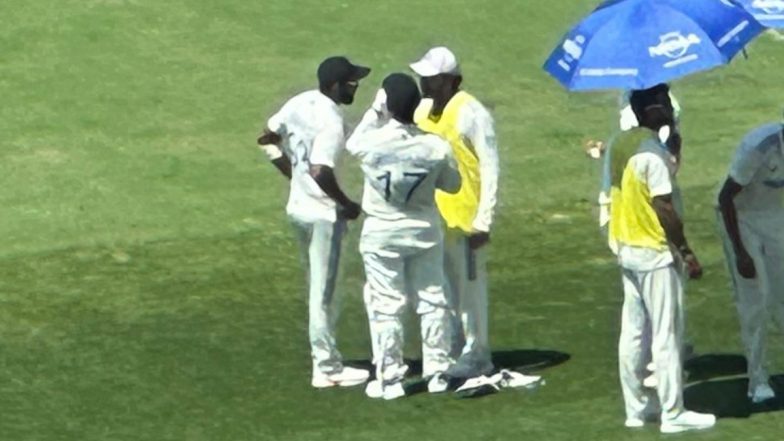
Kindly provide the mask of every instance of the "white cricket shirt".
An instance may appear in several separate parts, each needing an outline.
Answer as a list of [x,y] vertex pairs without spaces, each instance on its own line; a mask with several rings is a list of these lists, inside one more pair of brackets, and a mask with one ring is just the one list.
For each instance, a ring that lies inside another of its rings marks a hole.
[[362,206],[367,216],[363,226],[361,245],[363,249],[395,246],[429,248],[442,240],[441,222],[434,198],[436,188],[452,193],[459,190],[461,182],[459,173],[448,142],[435,135],[425,133],[412,124],[408,125],[392,120],[385,121],[377,119],[378,113],[371,108],[347,144],[347,150],[361,161],[361,167],[365,176]]
[[283,137],[282,149],[292,163],[292,176],[289,197],[286,209],[288,215],[305,222],[326,221],[334,222],[336,218],[336,203],[322,191],[310,174],[310,165],[322,165],[334,168],[339,154],[344,146],[345,136],[343,117],[338,105],[318,90],[311,90],[294,96],[274,115],[268,121],[268,128]]
[[[729,176],[744,188],[734,199],[735,206],[739,214],[746,212],[752,212],[756,214],[772,214],[779,219],[784,215],[784,155],[782,141],[782,123],[768,123],[753,130],[746,135],[737,149],[729,171]],[[779,224],[778,229],[784,227]]]

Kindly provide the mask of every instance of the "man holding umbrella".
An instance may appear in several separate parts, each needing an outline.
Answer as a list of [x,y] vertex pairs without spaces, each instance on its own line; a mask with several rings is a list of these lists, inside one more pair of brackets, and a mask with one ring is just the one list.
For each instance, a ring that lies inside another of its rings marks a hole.
[[[681,352],[683,319],[682,303],[683,287],[680,273],[676,268],[676,261],[681,258],[687,266],[690,278],[700,277],[702,269],[684,236],[683,225],[672,203],[673,185],[667,163],[667,153],[658,136],[659,128],[673,123],[672,109],[659,103],[652,91],[636,91],[631,94],[630,103],[641,126],[621,134],[615,141],[608,152],[611,207],[608,240],[616,253],[621,267],[624,292],[621,334],[618,347],[620,377],[626,410],[626,426],[630,428],[642,427],[645,422],[659,420],[661,433],[672,433],[712,427],[715,423],[715,416],[685,410],[683,403],[683,382]],[[655,364],[658,383],[655,395],[643,386],[644,369],[651,354]]]

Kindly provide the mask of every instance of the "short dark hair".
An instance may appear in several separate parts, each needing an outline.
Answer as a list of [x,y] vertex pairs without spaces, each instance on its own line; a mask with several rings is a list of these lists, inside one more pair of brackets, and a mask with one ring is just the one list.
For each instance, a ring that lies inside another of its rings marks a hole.
[[382,86],[387,96],[387,108],[394,118],[405,123],[413,123],[413,119],[415,111],[421,100],[421,95],[415,80],[411,76],[401,73],[392,73],[383,80]]
[[638,120],[638,121],[642,121],[643,114],[646,108],[652,105],[661,105],[667,107],[668,109],[672,109],[672,104],[669,95],[669,85],[662,83],[647,89],[635,90],[630,94],[629,102],[634,113]]

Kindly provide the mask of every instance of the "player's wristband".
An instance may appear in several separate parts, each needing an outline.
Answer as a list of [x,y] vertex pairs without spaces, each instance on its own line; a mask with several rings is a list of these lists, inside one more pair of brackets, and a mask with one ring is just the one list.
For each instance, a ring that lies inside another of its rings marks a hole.
[[263,144],[258,147],[268,156],[270,160],[276,160],[283,157],[283,153],[280,148],[276,145],[272,144]]

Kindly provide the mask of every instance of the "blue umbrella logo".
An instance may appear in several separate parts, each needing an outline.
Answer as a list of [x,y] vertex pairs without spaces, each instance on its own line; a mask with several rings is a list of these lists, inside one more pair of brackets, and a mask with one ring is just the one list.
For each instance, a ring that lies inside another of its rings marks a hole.
[[[649,47],[649,53],[651,57],[662,56],[666,56],[672,59],[679,59],[684,56],[692,45],[699,45],[702,41],[696,34],[692,33],[685,37],[680,31],[675,31],[660,36],[660,41],[658,45],[653,47]],[[693,59],[698,58],[695,54]]]
[[762,10],[768,14],[779,14],[784,12],[784,0],[756,0],[752,2],[752,7],[758,8]]

